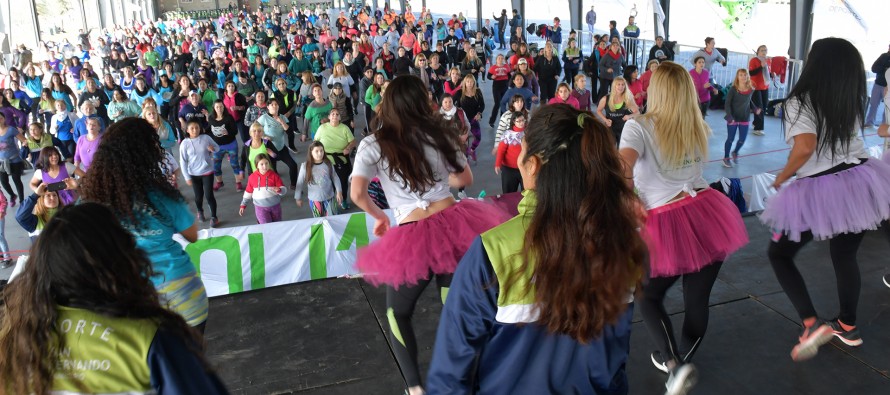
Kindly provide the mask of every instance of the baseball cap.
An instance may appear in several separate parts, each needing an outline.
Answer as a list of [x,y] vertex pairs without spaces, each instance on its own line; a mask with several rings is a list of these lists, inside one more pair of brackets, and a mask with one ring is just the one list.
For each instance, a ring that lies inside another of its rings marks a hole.
[[526,64],[528,63],[526,58],[520,58],[519,60],[518,58],[517,64]]

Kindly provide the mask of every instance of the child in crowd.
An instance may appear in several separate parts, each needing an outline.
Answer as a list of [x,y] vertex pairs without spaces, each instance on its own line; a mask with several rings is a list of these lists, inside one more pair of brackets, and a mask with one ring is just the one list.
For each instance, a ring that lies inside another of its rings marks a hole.
[[587,77],[583,74],[579,74],[574,77],[574,88],[571,93],[571,96],[577,100],[579,105],[578,109],[585,111],[591,111],[592,102],[591,99],[591,94],[590,90],[586,89],[586,81]]
[[522,190],[522,178],[519,171],[518,164],[518,158],[522,149],[521,144],[527,122],[527,118],[523,112],[512,112],[511,130],[503,134],[498,146],[497,154],[495,158],[495,172],[501,175],[502,185],[502,189],[504,194]]
[[75,148],[75,143],[73,137],[73,132],[74,124],[77,120],[77,115],[68,110],[64,101],[59,100],[54,103],[55,109],[56,111],[51,120],[51,125],[50,133],[61,141],[61,143],[65,146],[69,153],[74,152]]
[[243,216],[248,201],[254,199],[255,212],[258,224],[263,224],[281,221],[282,217],[281,206],[281,196],[285,195],[286,190],[280,177],[272,168],[270,158],[267,154],[261,153],[256,155],[253,166],[256,170],[249,176],[247,184],[239,210],[239,215]]
[[[309,202],[311,211],[314,217],[323,217],[337,214],[337,209],[343,200],[341,184],[333,169],[332,165],[326,154],[322,143],[315,141],[310,146],[306,162],[301,165],[295,191],[296,203],[298,207],[303,207],[302,192],[304,182],[308,187],[307,198]],[[336,197],[336,204],[333,203]]]
[[211,212],[210,227],[216,227],[219,223],[217,215],[217,205],[213,189],[214,176],[213,169],[213,153],[219,150],[219,146],[207,135],[202,133],[202,129],[199,123],[192,121],[187,124],[187,130],[189,137],[180,144],[180,165],[187,184],[193,187],[197,211],[196,219],[200,222],[206,221],[203,209],[203,203],[205,192]]
[[549,100],[547,104],[566,104],[571,106],[576,109],[580,109],[578,101],[571,94],[571,89],[567,83],[559,83],[556,93],[556,96]]

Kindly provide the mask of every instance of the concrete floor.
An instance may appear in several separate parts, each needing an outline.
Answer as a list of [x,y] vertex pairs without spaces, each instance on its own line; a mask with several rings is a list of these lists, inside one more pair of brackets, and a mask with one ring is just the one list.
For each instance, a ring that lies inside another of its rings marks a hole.
[[[706,336],[694,360],[701,376],[692,394],[748,395],[753,394],[884,394],[890,382],[890,360],[886,352],[890,343],[890,290],[882,283],[881,275],[886,272],[888,244],[883,234],[874,231],[866,235],[859,253],[862,284],[857,323],[865,344],[853,349],[834,339],[812,360],[795,364],[789,355],[800,331],[799,320],[788,299],[779,286],[765,255],[770,233],[753,215],[744,218],[751,242],[728,259],[723,266],[710,298],[710,325]],[[405,385],[387,342],[389,327],[386,316],[384,291],[356,279],[326,279],[212,298],[207,331],[208,358],[233,394],[301,393],[324,394],[400,394]],[[814,242],[802,249],[797,260],[820,316],[834,318],[838,310],[836,289],[827,242]],[[655,369],[648,358],[654,344],[636,309],[627,368],[631,395],[663,394],[666,375]],[[428,286],[417,305],[413,322],[418,341],[420,369],[425,376],[432,353],[441,306],[436,287]],[[665,306],[678,330],[683,324],[682,289],[677,285],[669,291]]]

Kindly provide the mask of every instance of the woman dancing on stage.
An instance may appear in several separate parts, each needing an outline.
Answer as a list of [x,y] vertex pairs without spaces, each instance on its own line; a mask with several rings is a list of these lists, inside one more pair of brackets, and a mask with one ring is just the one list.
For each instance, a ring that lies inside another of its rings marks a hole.
[[[374,234],[382,239],[359,251],[357,265],[368,281],[375,285],[386,284],[386,300],[392,348],[404,375],[411,395],[423,393],[417,361],[417,346],[411,320],[417,299],[435,275],[444,302],[457,263],[467,250],[475,236],[505,221],[510,215],[487,204],[468,199],[457,204],[450,189],[472,185],[473,176],[463,152],[456,128],[432,110],[425,85],[418,77],[402,75],[391,82],[383,99],[373,125],[369,128],[374,133],[363,139],[358,148],[352,175],[351,198],[356,205],[375,218]],[[378,176],[399,227],[390,229],[390,219],[372,201],[368,193],[368,184]]]
[[[798,82],[786,100],[783,120],[786,142],[792,146],[787,163],[773,185],[778,191],[761,215],[761,221],[776,231],[769,246],[768,254],[777,279],[794,306],[803,324],[803,330],[790,355],[796,362],[813,357],[821,346],[835,336],[850,347],[863,344],[855,323],[861,282],[856,255],[865,231],[876,228],[890,217],[890,165],[881,160],[869,159],[860,133],[864,120],[867,97],[865,75],[850,71],[863,69],[863,62],[858,50],[848,41],[838,38],[824,38],[814,43]],[[794,262],[795,254],[813,239],[820,240],[828,239],[837,282],[840,311],[836,318],[825,321],[818,316],[803,279]],[[797,179],[783,186],[795,174]]]
[[[668,61],[661,64],[653,74],[649,92],[647,113],[628,121],[622,132],[619,151],[626,164],[626,176],[639,191],[648,213],[643,233],[650,250],[649,281],[644,281],[640,308],[645,322],[658,348],[650,357],[658,369],[670,374],[666,386],[668,395],[685,394],[696,382],[695,370],[690,360],[700,345],[707,328],[710,293],[722,263],[732,253],[748,243],[748,236],[738,210],[726,196],[709,188],[702,176],[703,162],[708,152],[708,137],[712,133],[698,110],[699,101],[690,74],[681,65]],[[682,276],[685,313],[679,348],[670,319],[664,307],[665,294]]]

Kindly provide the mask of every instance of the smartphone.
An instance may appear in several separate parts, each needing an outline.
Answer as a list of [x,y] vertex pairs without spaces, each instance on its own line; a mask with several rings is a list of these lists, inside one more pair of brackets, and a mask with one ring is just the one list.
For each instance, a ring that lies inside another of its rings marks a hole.
[[63,181],[61,182],[51,183],[47,184],[47,191],[51,192],[55,192],[66,189],[67,188],[67,184]]

